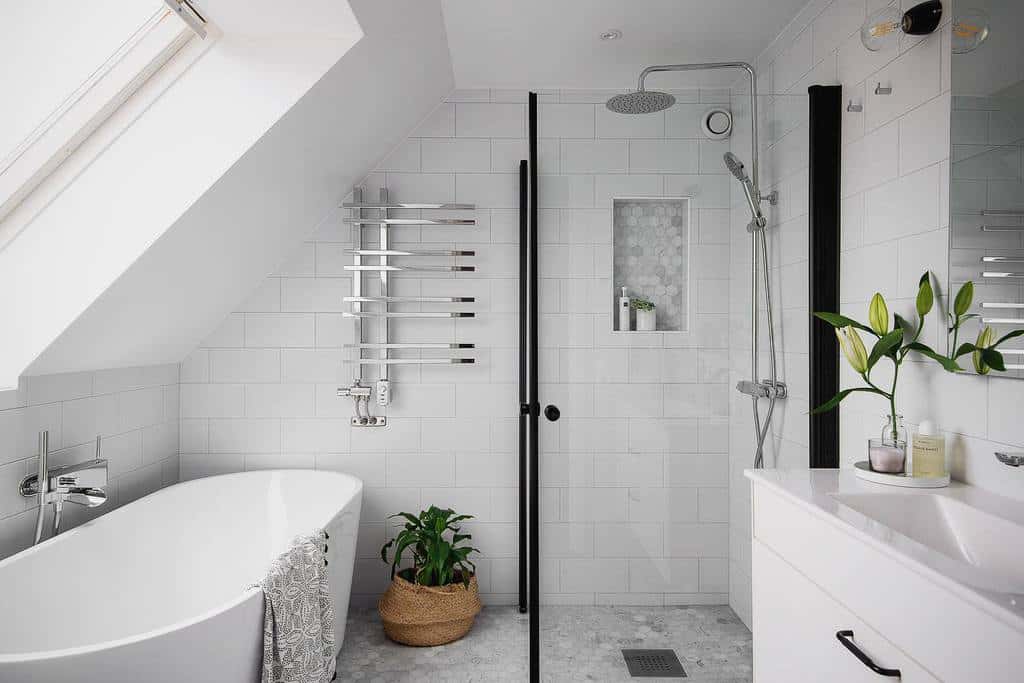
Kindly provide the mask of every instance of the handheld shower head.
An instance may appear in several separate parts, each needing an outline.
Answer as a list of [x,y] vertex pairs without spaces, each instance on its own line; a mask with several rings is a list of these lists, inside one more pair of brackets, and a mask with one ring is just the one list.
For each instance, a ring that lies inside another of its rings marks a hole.
[[741,182],[746,182],[750,179],[745,170],[744,164],[731,152],[726,152],[723,157],[726,166],[735,178]]
[[745,169],[744,165],[735,155],[730,152],[726,152],[723,157],[726,166],[732,175],[740,182],[752,214],[752,223],[759,228],[765,227],[767,221],[760,210],[758,193]]

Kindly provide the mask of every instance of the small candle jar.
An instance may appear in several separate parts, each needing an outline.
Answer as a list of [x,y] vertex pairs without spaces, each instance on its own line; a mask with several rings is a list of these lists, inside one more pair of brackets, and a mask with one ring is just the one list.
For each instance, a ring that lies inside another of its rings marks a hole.
[[880,439],[870,439],[868,445],[869,465],[873,471],[892,474],[903,474],[906,470],[907,434],[902,415],[885,414],[885,423],[882,430]]
[[869,463],[872,471],[891,474],[901,474],[905,472],[906,456],[906,441],[888,442],[878,439],[868,439],[868,449]]

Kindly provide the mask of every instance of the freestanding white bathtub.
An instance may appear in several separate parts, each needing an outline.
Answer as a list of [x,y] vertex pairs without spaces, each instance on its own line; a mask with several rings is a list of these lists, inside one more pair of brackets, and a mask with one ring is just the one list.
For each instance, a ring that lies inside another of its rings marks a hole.
[[341,648],[349,599],[363,482],[341,473],[301,470],[275,470],[215,476],[170,486],[0,562],[0,680],[4,683],[40,682],[111,683],[255,682],[260,679],[264,602],[260,588],[246,588],[262,579],[271,560],[285,550],[294,536],[323,526],[329,535],[327,561],[336,614],[337,647]]

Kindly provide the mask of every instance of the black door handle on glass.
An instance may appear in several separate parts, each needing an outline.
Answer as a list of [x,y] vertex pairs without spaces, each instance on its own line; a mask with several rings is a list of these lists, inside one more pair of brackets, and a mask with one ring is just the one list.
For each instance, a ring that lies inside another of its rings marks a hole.
[[557,421],[560,417],[560,410],[556,406],[552,405],[547,405],[544,410],[544,414],[547,419],[552,422]]
[[837,639],[866,666],[878,675],[888,677],[901,677],[901,672],[897,669],[891,669],[882,667],[877,664],[853,642],[854,632],[851,630],[841,630],[836,633]]

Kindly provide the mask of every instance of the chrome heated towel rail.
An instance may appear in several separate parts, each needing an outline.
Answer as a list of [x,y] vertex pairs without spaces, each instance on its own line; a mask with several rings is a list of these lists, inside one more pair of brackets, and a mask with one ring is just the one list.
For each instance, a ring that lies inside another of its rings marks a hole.
[[[344,363],[353,366],[353,381],[350,386],[338,388],[337,395],[353,398],[355,413],[351,421],[353,427],[386,427],[387,415],[371,415],[371,396],[375,395],[377,405],[383,409],[390,403],[392,390],[389,369],[392,365],[458,365],[475,363],[475,358],[458,356],[432,357],[393,357],[391,350],[422,350],[459,351],[476,348],[473,343],[437,343],[391,342],[391,321],[403,319],[451,319],[476,317],[476,312],[459,310],[397,311],[391,307],[398,304],[454,304],[475,303],[475,297],[391,296],[389,276],[395,273],[447,273],[475,272],[475,265],[401,265],[391,262],[395,258],[454,258],[475,257],[475,251],[455,249],[396,249],[391,245],[390,230],[410,226],[474,227],[477,220],[470,218],[395,217],[389,214],[393,210],[431,211],[473,211],[476,205],[448,203],[400,203],[392,201],[386,188],[381,188],[378,202],[364,201],[362,188],[353,190],[353,200],[342,205],[353,212],[344,222],[352,226],[352,247],[346,250],[353,258],[352,264],[344,267],[352,276],[351,295],[343,298],[351,307],[342,316],[353,320],[355,343],[343,345],[353,353]],[[372,389],[364,380],[363,367],[377,366],[377,377]],[[364,244],[363,229],[377,227],[377,244]],[[377,291],[372,291],[373,280],[364,282],[364,273],[375,279]],[[374,352],[372,357],[363,357],[363,350]],[[364,216],[365,211],[375,211],[377,215]]]

